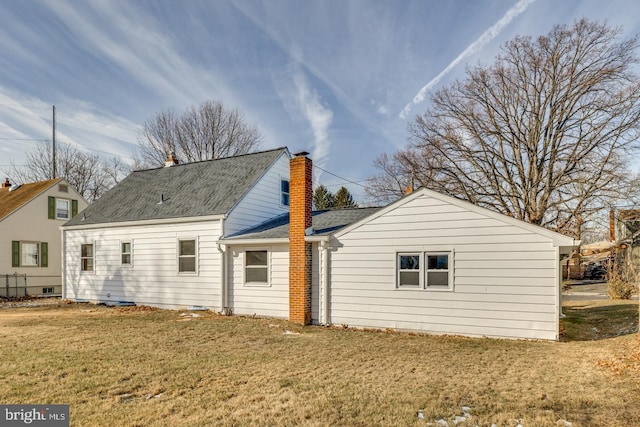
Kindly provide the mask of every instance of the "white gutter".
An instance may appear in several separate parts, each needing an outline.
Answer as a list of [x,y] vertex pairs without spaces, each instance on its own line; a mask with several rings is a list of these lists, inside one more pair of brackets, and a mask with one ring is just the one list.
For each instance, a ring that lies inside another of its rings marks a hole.
[[109,223],[99,223],[83,225],[84,224],[74,225],[68,225],[62,226],[68,230],[96,229],[122,227],[156,225],[170,224],[185,223],[202,222],[226,219],[226,215],[210,215],[206,216],[186,217],[141,220],[126,221]]
[[322,252],[322,274],[321,278],[322,290],[322,321],[321,323],[325,326],[329,324],[329,255],[329,245],[327,240],[320,241],[320,248]]
[[289,244],[289,237],[285,238],[260,239],[219,239],[215,244],[230,245],[253,245],[276,244]]

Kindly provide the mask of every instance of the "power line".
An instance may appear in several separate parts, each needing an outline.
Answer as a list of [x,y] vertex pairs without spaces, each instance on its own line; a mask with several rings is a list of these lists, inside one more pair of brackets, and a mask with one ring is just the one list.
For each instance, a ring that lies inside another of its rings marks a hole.
[[346,178],[340,176],[332,172],[326,170],[314,164],[313,167],[314,167],[322,171],[331,175],[344,181],[361,187],[366,189],[367,187],[363,185],[358,182],[350,180]]
[[40,139],[34,138],[20,138],[4,137],[0,137],[0,140],[14,140],[33,141],[40,141],[45,142],[49,140],[45,138],[38,138]]

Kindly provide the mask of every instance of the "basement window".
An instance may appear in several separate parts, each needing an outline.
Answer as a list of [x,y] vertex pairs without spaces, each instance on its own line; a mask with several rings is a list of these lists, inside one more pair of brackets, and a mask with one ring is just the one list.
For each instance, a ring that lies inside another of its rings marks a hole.
[[42,295],[50,295],[54,294],[54,288],[52,287],[44,287],[46,288],[42,288]]
[[269,256],[267,250],[254,250],[245,252],[245,264],[244,268],[245,274],[245,285],[254,285],[269,286],[269,273],[268,264]]

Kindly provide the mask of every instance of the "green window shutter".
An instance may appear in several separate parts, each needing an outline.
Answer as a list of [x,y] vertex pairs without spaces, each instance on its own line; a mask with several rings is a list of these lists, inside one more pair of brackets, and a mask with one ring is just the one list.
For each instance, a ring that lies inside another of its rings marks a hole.
[[12,267],[20,267],[20,242],[18,241],[12,241]]
[[40,251],[41,259],[40,266],[43,267],[48,267],[48,243],[46,242],[41,242],[40,245]]
[[51,196],[49,196],[48,199],[48,219],[55,219],[55,197]]
[[71,216],[72,218],[76,216],[78,212],[78,200],[74,199],[72,201],[72,209]]

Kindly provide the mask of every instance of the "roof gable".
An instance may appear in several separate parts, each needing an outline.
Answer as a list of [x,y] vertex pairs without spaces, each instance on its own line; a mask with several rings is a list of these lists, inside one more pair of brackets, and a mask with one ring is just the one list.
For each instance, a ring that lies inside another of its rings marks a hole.
[[286,147],[272,150],[225,158],[138,171],[132,173],[79,215],[65,224],[65,226],[98,224],[176,218],[181,218],[227,214],[280,156],[288,154]]
[[23,184],[13,191],[10,191],[10,188],[0,188],[0,221],[19,209],[62,180],[61,178],[54,179]]
[[359,227],[364,224],[389,212],[421,196],[428,196],[456,206],[502,222],[548,238],[552,241],[554,246],[563,247],[573,247],[579,245],[579,241],[572,238],[537,225],[532,224],[473,204],[469,202],[436,192],[425,188],[421,188],[402,198],[388,205],[374,214],[348,226],[337,232],[335,237],[339,237]]

